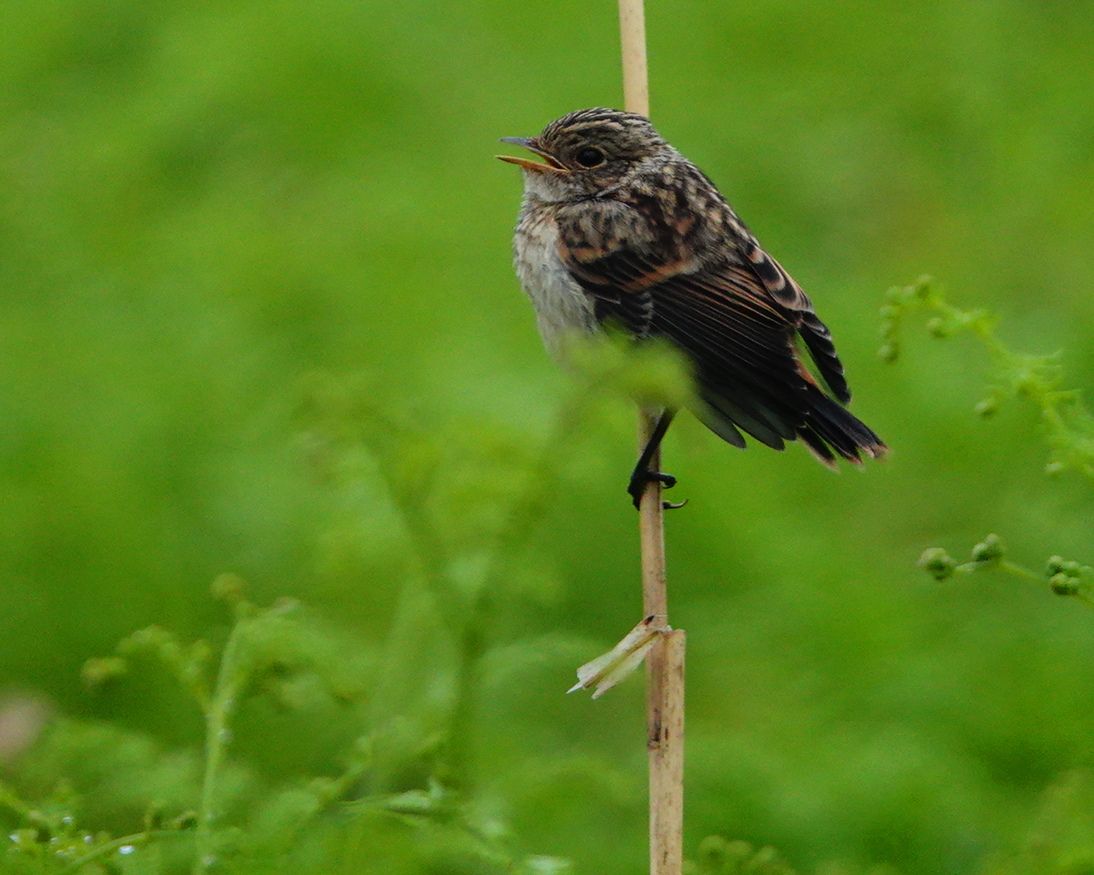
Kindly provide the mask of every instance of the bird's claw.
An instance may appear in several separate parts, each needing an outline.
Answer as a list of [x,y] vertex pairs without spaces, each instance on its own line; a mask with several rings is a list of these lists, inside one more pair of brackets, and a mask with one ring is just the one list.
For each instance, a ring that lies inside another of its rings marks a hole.
[[[635,508],[639,509],[647,483],[655,481],[660,482],[664,489],[672,488],[677,482],[675,476],[664,472],[656,471],[636,470],[632,475],[627,491],[631,496]],[[666,501],[662,503],[663,509],[675,509],[683,506],[687,502],[670,502]]]

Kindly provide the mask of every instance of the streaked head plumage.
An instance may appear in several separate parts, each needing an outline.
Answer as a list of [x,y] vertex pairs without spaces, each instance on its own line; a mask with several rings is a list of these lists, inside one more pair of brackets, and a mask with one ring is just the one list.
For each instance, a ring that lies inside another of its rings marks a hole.
[[614,185],[636,165],[646,160],[671,152],[671,148],[644,116],[614,109],[598,107],[571,112],[551,122],[536,136],[529,138],[503,138],[503,142],[520,145],[542,158],[543,162],[509,156],[497,156],[502,160],[516,164],[526,170],[529,186],[544,193],[586,195]]

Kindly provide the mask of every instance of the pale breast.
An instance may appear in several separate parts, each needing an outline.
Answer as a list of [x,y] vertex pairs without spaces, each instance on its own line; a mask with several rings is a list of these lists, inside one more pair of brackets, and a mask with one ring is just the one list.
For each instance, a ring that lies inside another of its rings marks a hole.
[[577,332],[591,333],[598,329],[592,300],[571,277],[559,258],[557,247],[558,235],[557,224],[549,207],[530,208],[526,206],[517,227],[514,242],[514,265],[522,286],[533,302],[539,331],[546,347],[553,357],[559,357],[565,336]]

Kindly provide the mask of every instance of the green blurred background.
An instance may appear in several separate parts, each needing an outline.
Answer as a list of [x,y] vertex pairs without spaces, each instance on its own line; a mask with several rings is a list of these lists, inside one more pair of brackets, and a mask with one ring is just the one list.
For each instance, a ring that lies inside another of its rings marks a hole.
[[[201,724],[155,674],[102,696],[83,689],[79,666],[147,623],[216,639],[225,615],[207,596],[209,581],[226,569],[246,577],[255,601],[295,595],[391,683],[382,655],[395,627],[415,642],[417,674],[387,708],[428,736],[452,705],[452,648],[398,614],[402,589],[421,576],[381,473],[362,461],[357,476],[319,477],[307,457],[307,387],[318,380],[365,392],[409,433],[449,435],[470,454],[537,453],[571,384],[545,357],[509,262],[520,174],[492,159],[502,135],[529,135],[566,110],[620,103],[616,8],[609,2],[96,2],[10,0],[0,47],[0,688],[49,699],[55,714],[116,725],[181,750],[200,744]],[[687,848],[712,833],[776,845],[795,865],[888,863],[905,873],[978,871],[984,860],[1022,848],[1047,788],[1094,761],[1094,637],[1089,610],[1003,576],[937,585],[914,567],[922,548],[937,543],[959,552],[994,530],[1031,566],[1053,553],[1092,561],[1091,486],[1076,475],[1047,479],[1036,410],[1015,402],[986,422],[971,412],[993,377],[984,352],[968,338],[937,343],[912,324],[896,365],[875,356],[883,290],[933,273],[958,304],[998,312],[1003,339],[1020,350],[1062,351],[1072,386],[1092,388],[1094,303],[1089,284],[1094,128],[1091,4],[1079,2],[650,3],[648,22],[653,115],[662,133],[713,177],[760,238],[809,292],[835,335],[856,394],[855,408],[894,448],[887,462],[833,476],[800,449],[733,451],[689,418],[675,427],[665,451],[690,505],[667,520],[673,624],[689,630]],[[477,803],[506,822],[518,850],[571,858],[580,873],[640,872],[645,856],[642,684],[633,681],[599,702],[562,695],[577,664],[608,646],[640,617],[635,519],[622,490],[633,456],[633,414],[625,402],[604,402],[571,439],[553,500],[515,563],[524,579],[489,623],[470,756]],[[355,720],[303,715],[254,722],[232,755],[278,778],[324,771]],[[497,525],[507,505],[465,482],[466,531],[445,530],[459,581],[482,559],[473,527]],[[421,774],[389,775],[390,790],[421,786]]]

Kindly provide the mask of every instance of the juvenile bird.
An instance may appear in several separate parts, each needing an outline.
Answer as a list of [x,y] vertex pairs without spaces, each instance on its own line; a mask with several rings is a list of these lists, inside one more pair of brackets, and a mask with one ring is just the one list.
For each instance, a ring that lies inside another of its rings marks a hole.
[[[878,436],[844,407],[852,397],[828,328],[815,314],[810,299],[776,260],[768,255],[708,177],[667,142],[644,116],[605,108],[574,111],[548,124],[537,137],[501,139],[523,147],[542,160],[498,155],[523,169],[524,195],[514,241],[514,261],[519,280],[534,304],[539,329],[548,351],[557,356],[566,333],[599,331],[606,322],[615,322],[636,339],[662,337],[682,351],[691,365],[696,390],[695,415],[726,442],[744,448],[743,432],[774,449],[783,450],[785,442],[800,439],[822,463],[834,467],[837,457],[859,464],[862,456],[879,457],[888,449]],[[628,489],[637,508],[648,479],[674,485],[673,476],[649,469],[649,464],[676,411],[665,409],[629,480]],[[820,379],[805,365],[802,346],[812,359]]]

